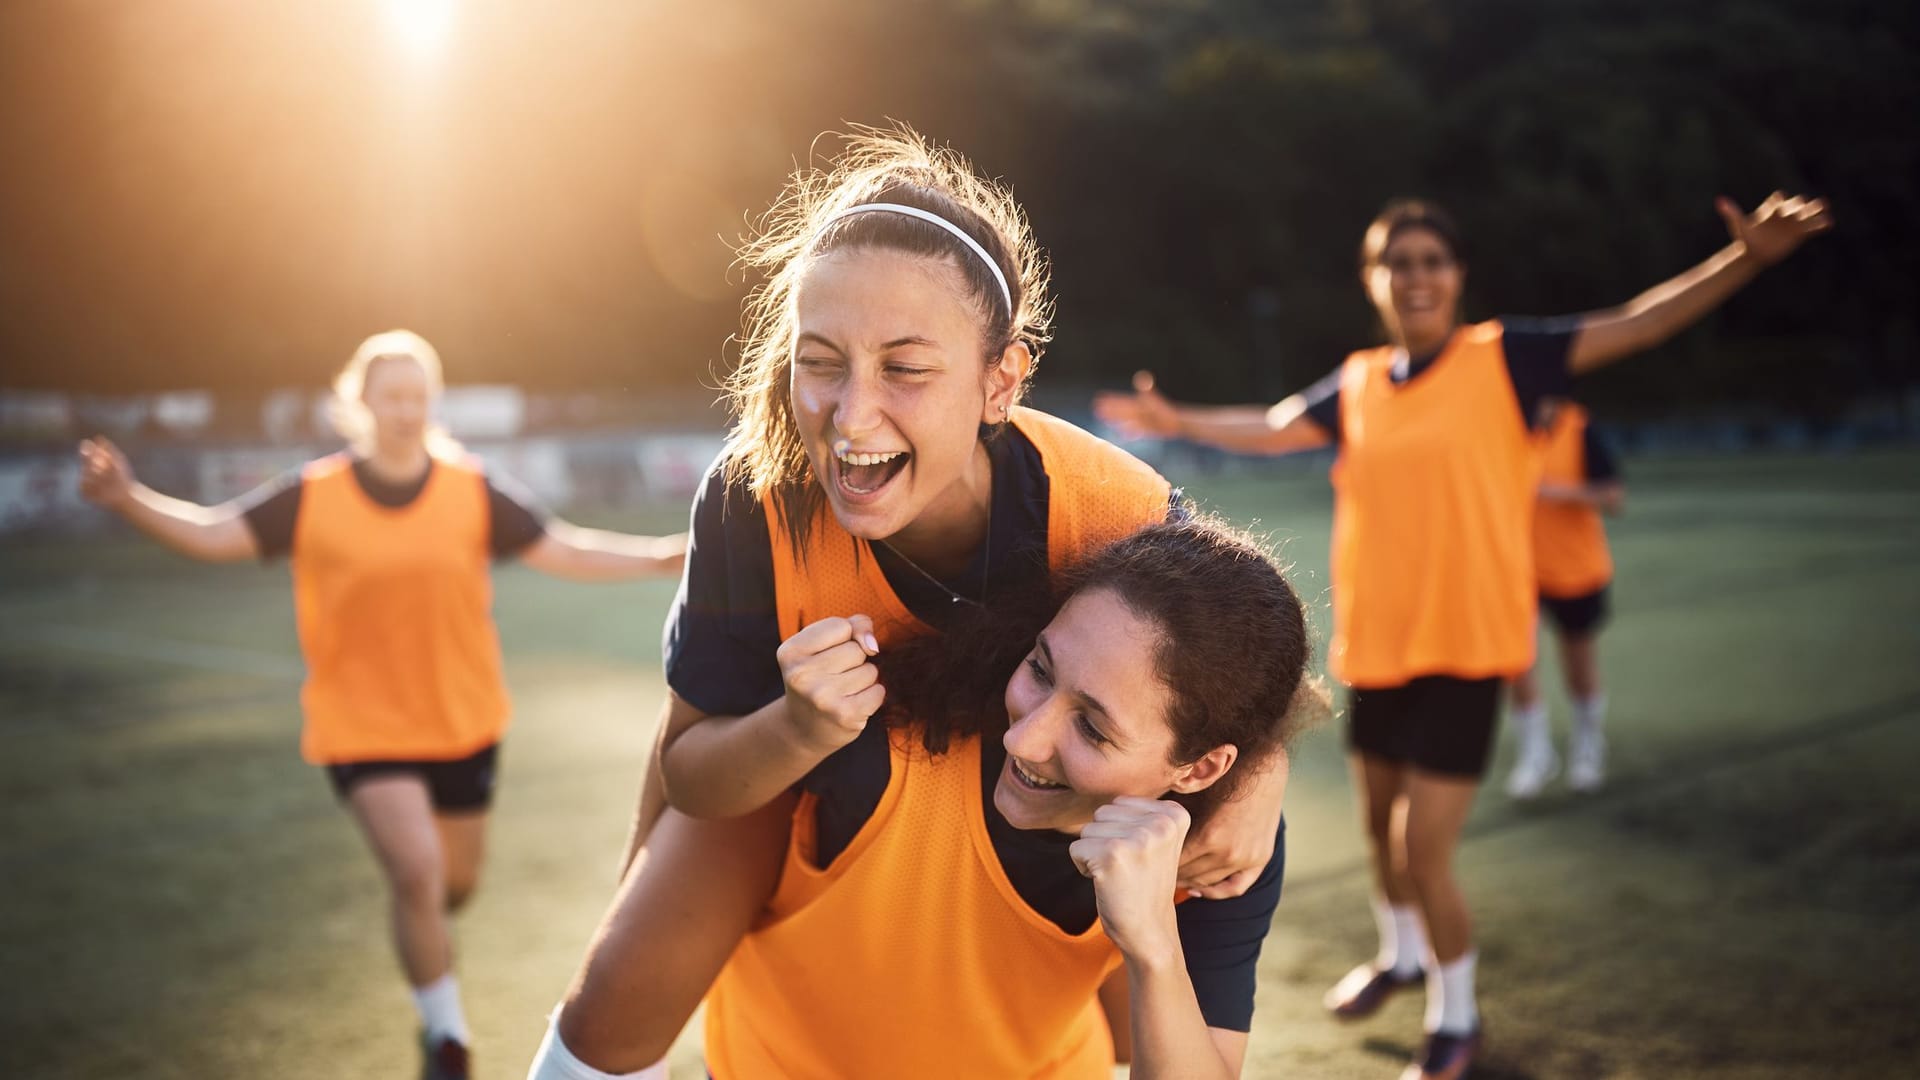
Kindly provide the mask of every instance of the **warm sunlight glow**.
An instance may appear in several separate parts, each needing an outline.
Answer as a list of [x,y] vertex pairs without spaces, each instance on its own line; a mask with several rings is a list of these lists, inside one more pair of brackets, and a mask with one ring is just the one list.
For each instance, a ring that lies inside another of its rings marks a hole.
[[400,44],[415,53],[424,53],[436,50],[444,44],[454,15],[457,0],[384,0],[386,19],[391,32]]

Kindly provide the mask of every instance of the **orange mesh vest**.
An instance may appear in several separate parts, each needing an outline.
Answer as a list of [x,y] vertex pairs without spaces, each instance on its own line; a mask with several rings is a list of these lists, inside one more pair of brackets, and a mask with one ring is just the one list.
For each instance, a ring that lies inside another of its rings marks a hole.
[[1355,352],[1344,364],[1340,395],[1342,441],[1333,474],[1336,496],[1331,558],[1334,631],[1328,666],[1347,686],[1387,688],[1427,674],[1477,678],[1518,674],[1532,664],[1535,593],[1531,530],[1540,459],[1522,419],[1502,350],[1500,324],[1491,322],[1461,328],[1428,370],[1400,385],[1391,380],[1393,348]]
[[354,478],[349,457],[336,455],[311,462],[304,470],[291,559],[298,628],[308,674],[301,695],[305,719],[301,752],[310,763],[325,764],[384,759],[449,760],[467,756],[500,739],[510,712],[492,617],[486,486],[477,462],[436,460],[423,490],[407,507],[387,508],[369,498]]
[[[1592,506],[1561,502],[1540,501],[1535,509],[1534,546],[1538,587],[1542,594],[1557,598],[1572,598],[1594,593],[1610,582],[1613,568],[1600,512]],[[1584,434],[1589,420],[1584,408],[1569,402],[1560,406],[1542,441],[1544,480],[1572,486],[1585,486]]]
[[[1109,1077],[1113,1047],[1093,994],[1120,958],[1098,925],[1071,936],[1031,909],[1015,892],[994,854],[984,821],[979,740],[966,740],[936,759],[904,732],[891,739],[891,779],[873,815],[828,869],[814,865],[815,799],[802,795],[780,884],[761,924],[745,937],[707,997],[706,1060],[719,1080],[1028,1077]],[[1039,451],[1050,479],[1049,562],[1057,570],[1087,551],[1165,517],[1170,486],[1143,463],[1063,421],[1020,408],[1011,420]],[[899,602],[868,552],[824,513],[816,521],[803,568],[768,503],[782,637],[821,617],[867,613],[875,618],[882,645],[927,630]]]

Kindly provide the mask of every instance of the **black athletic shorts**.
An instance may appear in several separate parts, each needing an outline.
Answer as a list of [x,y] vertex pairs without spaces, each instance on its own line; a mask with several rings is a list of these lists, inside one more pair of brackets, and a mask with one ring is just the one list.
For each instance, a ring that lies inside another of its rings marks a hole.
[[364,780],[383,775],[410,774],[419,776],[427,785],[433,807],[443,812],[468,812],[486,810],[490,805],[496,780],[496,763],[499,747],[497,742],[466,758],[445,761],[381,760],[335,764],[325,767],[337,797],[345,801],[354,786]]
[[1497,677],[1473,680],[1438,675],[1417,677],[1398,687],[1350,689],[1347,717],[1348,747],[1375,757],[1450,776],[1478,779],[1485,772],[1492,747],[1504,679]]
[[1609,586],[1603,586],[1594,592],[1570,598],[1556,598],[1542,594],[1539,598],[1540,608],[1563,636],[1582,637],[1596,632],[1605,621],[1609,613]]

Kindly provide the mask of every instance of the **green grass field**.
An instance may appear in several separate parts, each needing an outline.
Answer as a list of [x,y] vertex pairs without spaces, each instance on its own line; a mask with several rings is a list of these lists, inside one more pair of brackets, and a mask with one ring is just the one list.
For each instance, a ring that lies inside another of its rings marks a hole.
[[[1920,454],[1631,463],[1629,513],[1615,525],[1616,617],[1604,642],[1612,704],[1613,781],[1603,794],[1513,806],[1490,784],[1471,821],[1460,864],[1480,924],[1481,998],[1491,1040],[1480,1078],[1908,1076],[1920,1047],[1920,785]],[[0,1077],[402,1077],[414,1072],[413,1017],[386,942],[382,891],[371,860],[319,774],[297,760],[297,655],[284,568],[201,568],[129,541],[0,549]],[[498,611],[517,708],[482,891],[459,925],[461,975],[484,1077],[519,1077],[606,901],[661,691],[657,634],[671,586],[579,587],[509,568],[498,574]],[[1392,1077],[1418,1039],[1420,995],[1406,995],[1368,1023],[1342,1028],[1319,1013],[1321,990],[1373,949],[1361,845],[1336,727],[1302,743],[1291,789],[1288,888],[1268,943],[1248,1076]],[[1318,472],[1294,470],[1257,478],[1176,477],[1214,508],[1273,530],[1323,617],[1329,493]],[[678,528],[678,508],[624,522],[651,529]],[[697,1076],[697,1040],[687,1037],[675,1061]]]

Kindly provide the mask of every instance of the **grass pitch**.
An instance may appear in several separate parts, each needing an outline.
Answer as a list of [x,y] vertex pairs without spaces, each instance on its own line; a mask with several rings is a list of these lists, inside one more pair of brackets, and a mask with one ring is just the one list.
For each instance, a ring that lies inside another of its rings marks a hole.
[[[1470,823],[1459,863],[1479,923],[1481,1002],[1490,1037],[1479,1078],[1880,1076],[1906,1074],[1920,1047],[1913,976],[1920,964],[1920,668],[1920,453],[1630,462],[1628,513],[1612,527],[1619,578],[1603,651],[1611,698],[1612,781],[1604,793],[1512,805],[1489,783]],[[399,1077],[416,1071],[412,1012],[387,945],[382,890],[372,861],[319,774],[296,757],[298,655],[284,567],[198,567],[131,541],[0,549],[0,1075],[64,1080],[98,1077]],[[516,706],[481,892],[459,923],[460,972],[484,1077],[519,1077],[607,899],[661,693],[657,638],[670,584],[575,587],[508,566],[497,573],[497,607]],[[1248,1076],[1391,1077],[1419,1040],[1419,993],[1405,994],[1371,1022],[1341,1027],[1319,1012],[1319,993],[1374,948],[1360,835],[1336,725],[1304,739],[1290,792],[1288,886],[1265,953]],[[1233,476],[1175,475],[1205,504],[1273,531],[1324,619],[1329,496],[1321,473],[1295,466]],[[655,531],[680,527],[682,507],[618,522]],[[693,1036],[675,1054],[685,1076],[699,1075]],[[1567,713],[1548,659],[1557,728]]]

